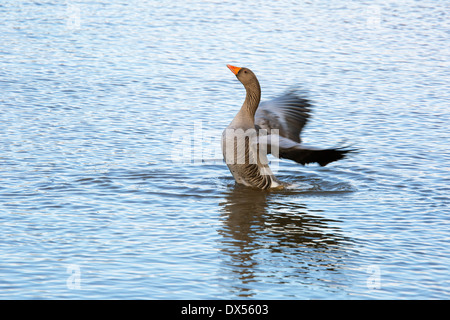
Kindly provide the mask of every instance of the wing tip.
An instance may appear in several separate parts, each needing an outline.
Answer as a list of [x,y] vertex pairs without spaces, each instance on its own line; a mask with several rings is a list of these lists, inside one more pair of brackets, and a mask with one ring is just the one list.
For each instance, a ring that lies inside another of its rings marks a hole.
[[351,149],[344,147],[340,147],[338,148],[330,149],[326,149],[322,151],[327,151],[324,158],[316,162],[321,166],[325,166],[329,164],[330,163],[346,158],[351,154],[357,153],[358,151],[359,150],[355,148]]

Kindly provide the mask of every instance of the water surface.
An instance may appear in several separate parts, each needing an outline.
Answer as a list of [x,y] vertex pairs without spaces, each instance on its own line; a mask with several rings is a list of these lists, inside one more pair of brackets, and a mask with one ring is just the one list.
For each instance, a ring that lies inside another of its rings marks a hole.
[[[143,1],[47,1],[42,3],[10,0],[0,4],[0,231],[0,298],[8,299],[446,299],[450,297],[449,105],[450,95],[448,1],[403,1],[363,2],[321,1],[245,2],[195,1],[179,2]],[[217,152],[217,138],[237,112],[244,98],[244,88],[226,67],[227,63],[251,68],[259,77],[264,101],[292,87],[303,88],[314,103],[314,114],[302,137],[308,144],[327,147],[348,143],[360,149],[357,154],[323,168],[314,165],[303,167],[283,160],[277,169],[278,179],[297,186],[284,191],[264,192],[237,186]]]

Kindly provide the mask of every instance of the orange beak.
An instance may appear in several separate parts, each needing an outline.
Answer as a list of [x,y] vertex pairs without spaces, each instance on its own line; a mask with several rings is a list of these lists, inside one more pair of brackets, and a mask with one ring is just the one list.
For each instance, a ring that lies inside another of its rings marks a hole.
[[227,64],[227,66],[236,76],[241,68],[239,67],[237,67]]

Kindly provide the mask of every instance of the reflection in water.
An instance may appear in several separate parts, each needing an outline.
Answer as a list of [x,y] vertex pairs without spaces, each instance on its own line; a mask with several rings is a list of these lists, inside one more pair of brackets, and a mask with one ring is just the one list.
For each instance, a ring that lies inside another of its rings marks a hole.
[[[235,286],[232,290],[242,297],[253,297],[257,281],[264,281],[261,287],[264,291],[264,286],[296,281],[302,286],[315,283],[319,281],[327,281],[330,288],[342,287],[343,279],[342,270],[346,254],[351,247],[351,241],[343,236],[339,226],[339,221],[327,219],[320,216],[320,211],[311,212],[304,204],[290,202],[282,203],[288,198],[292,200],[292,191],[271,192],[256,190],[236,185],[229,189],[226,195],[226,202],[222,204],[223,227],[218,231],[223,237],[221,246],[228,269],[232,270]],[[271,274],[271,277],[258,277],[261,271]],[[286,197],[287,192],[291,195]],[[247,285],[252,282],[251,286]]]

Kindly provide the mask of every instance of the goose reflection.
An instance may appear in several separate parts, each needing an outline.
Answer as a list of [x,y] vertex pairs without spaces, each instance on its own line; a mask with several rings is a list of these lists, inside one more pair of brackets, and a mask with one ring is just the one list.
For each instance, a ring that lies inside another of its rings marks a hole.
[[227,191],[224,202],[221,209],[223,222],[219,232],[222,236],[221,244],[226,270],[232,270],[231,275],[237,282],[232,290],[237,292],[239,297],[250,297],[255,294],[254,283],[263,281],[267,284],[277,284],[295,281],[310,283],[312,278],[319,278],[324,276],[323,271],[338,274],[351,241],[345,237],[339,227],[339,221],[324,218],[318,210],[313,212],[301,203],[286,202],[286,198],[295,199],[284,191],[275,192],[256,190],[239,185],[235,185]]

